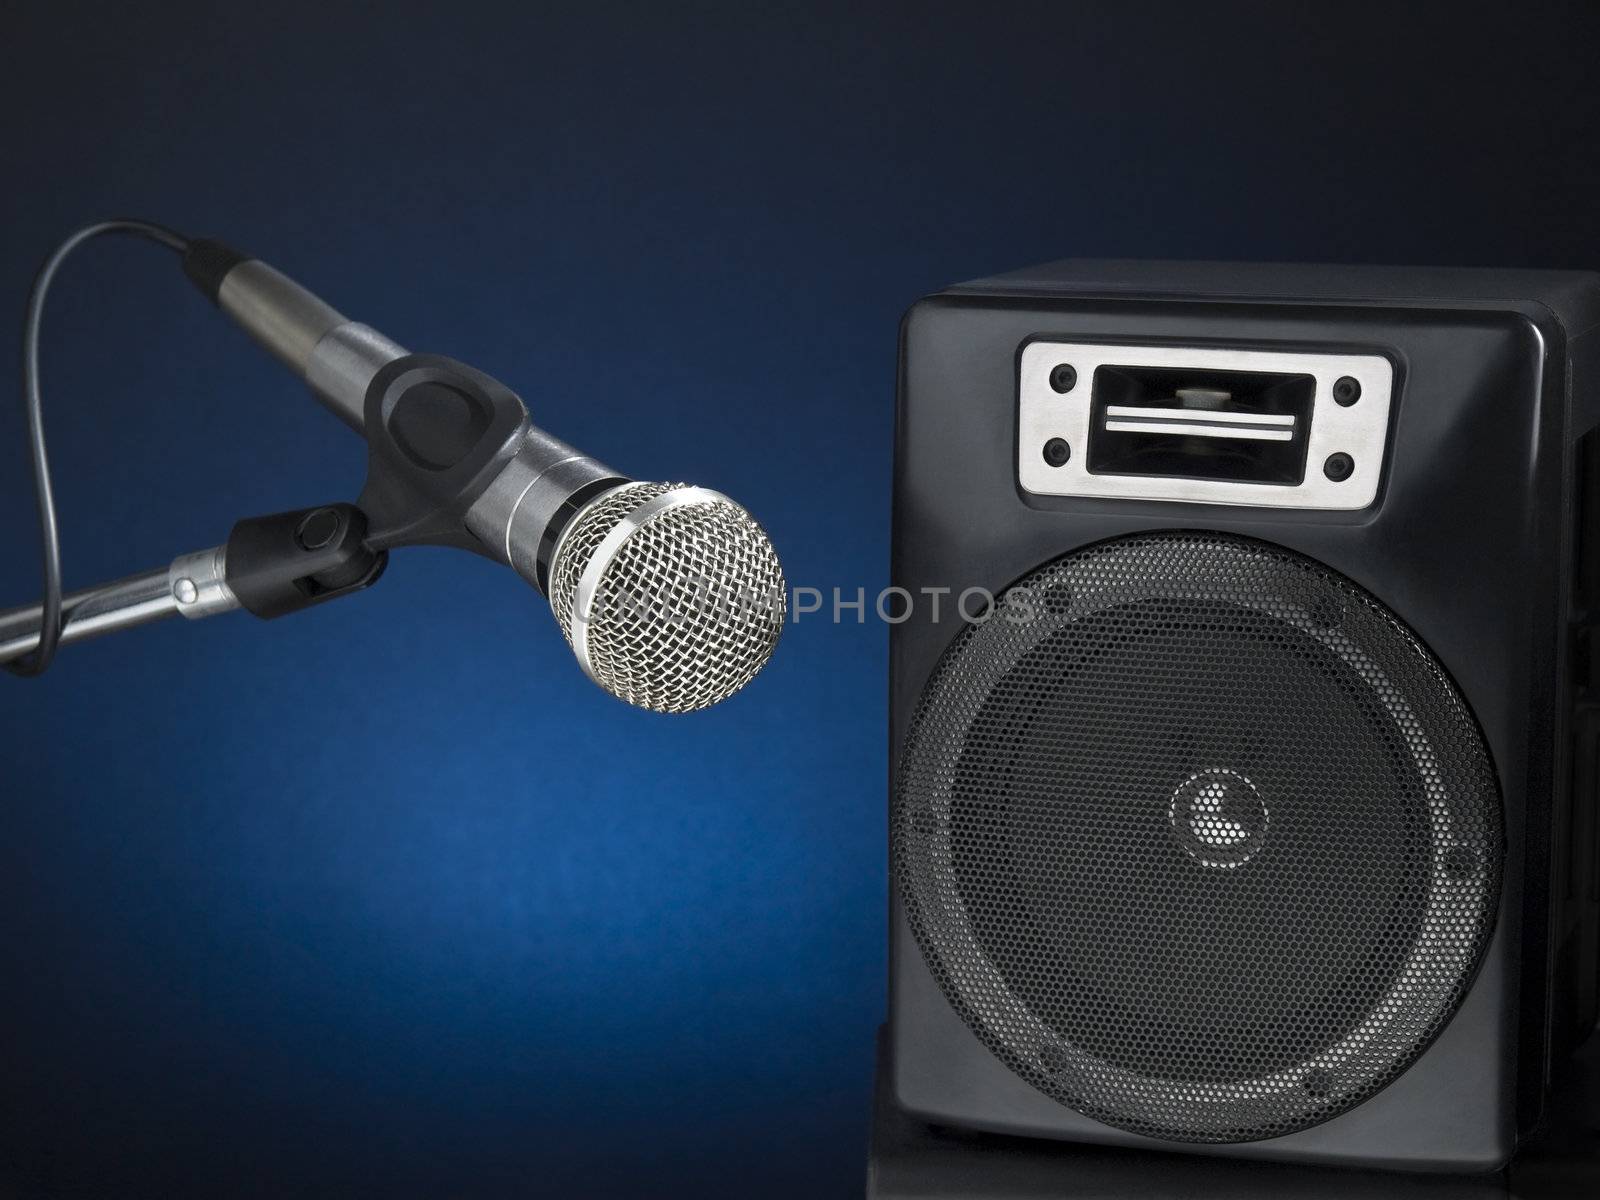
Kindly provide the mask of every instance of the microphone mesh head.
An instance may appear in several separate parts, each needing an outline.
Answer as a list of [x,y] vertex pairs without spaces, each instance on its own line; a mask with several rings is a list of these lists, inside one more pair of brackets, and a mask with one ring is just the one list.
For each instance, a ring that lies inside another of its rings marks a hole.
[[742,688],[767,662],[782,631],[785,614],[785,582],[776,553],[763,530],[741,506],[717,492],[685,485],[633,482],[600,494],[574,516],[556,544],[549,571],[549,598],[555,618],[587,673],[606,690],[635,706],[666,713],[692,712],[724,700]]

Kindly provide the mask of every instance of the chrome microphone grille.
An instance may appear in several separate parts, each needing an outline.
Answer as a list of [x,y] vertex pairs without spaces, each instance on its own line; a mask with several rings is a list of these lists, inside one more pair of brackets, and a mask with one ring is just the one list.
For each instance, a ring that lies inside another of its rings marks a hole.
[[683,485],[634,482],[604,492],[578,511],[561,535],[550,562],[548,595],[555,618],[585,671],[603,688],[633,705],[664,713],[692,712],[729,698],[754,677],[769,658],[781,634],[785,615],[785,582],[777,555],[763,530],[742,507],[716,491]]

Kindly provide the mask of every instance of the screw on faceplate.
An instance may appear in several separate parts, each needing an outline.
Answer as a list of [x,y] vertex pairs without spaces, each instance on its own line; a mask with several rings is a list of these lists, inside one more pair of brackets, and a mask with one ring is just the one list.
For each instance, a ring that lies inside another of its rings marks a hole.
[[1075,387],[1077,380],[1077,371],[1072,365],[1063,363],[1053,368],[1049,376],[1050,385],[1057,393],[1065,393],[1070,391]]
[[1354,462],[1350,455],[1342,452],[1337,452],[1327,457],[1324,466],[1324,473],[1329,480],[1336,482],[1342,482],[1350,477],[1354,469]]
[[1350,406],[1357,402],[1363,392],[1358,381],[1352,377],[1346,376],[1338,379],[1333,385],[1332,392],[1333,397],[1337,404],[1346,407]]
[[1065,464],[1071,457],[1071,450],[1069,445],[1064,439],[1057,437],[1048,440],[1043,447],[1043,456],[1046,462],[1053,467],[1059,467]]

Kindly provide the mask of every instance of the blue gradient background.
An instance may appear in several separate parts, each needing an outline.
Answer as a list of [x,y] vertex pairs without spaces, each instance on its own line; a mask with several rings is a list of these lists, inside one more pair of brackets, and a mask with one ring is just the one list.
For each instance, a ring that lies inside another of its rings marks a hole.
[[[5,187],[0,192],[0,329],[15,327],[36,261],[74,224],[114,213],[146,215],[248,247],[408,346],[459,356],[518,388],[544,425],[633,475],[698,481],[741,498],[768,526],[795,584],[875,589],[885,583],[896,322],[909,301],[950,281],[1069,254],[1600,266],[1600,20],[1594,7],[1205,5],[883,6],[280,6],[253,14],[185,5],[29,5],[11,9],[0,55]],[[246,616],[159,626],[67,652],[42,682],[1,681],[0,1190],[9,1195],[849,1196],[861,1188],[875,1025],[883,1007],[885,637],[878,626],[802,621],[746,695],[691,720],[630,711],[583,681],[537,596],[504,570],[459,552],[409,550],[369,594],[265,627]],[[364,448],[192,293],[157,249],[108,241],[68,265],[52,302],[43,355],[69,586],[128,573],[223,539],[233,519],[355,495]],[[34,594],[36,550],[17,405],[0,404],[0,526],[6,603]]]

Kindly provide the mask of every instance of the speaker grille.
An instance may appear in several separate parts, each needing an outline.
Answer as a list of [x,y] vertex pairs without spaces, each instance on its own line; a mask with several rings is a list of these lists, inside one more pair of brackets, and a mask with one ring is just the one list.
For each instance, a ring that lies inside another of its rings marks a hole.
[[1477,723],[1430,652],[1374,597],[1322,565],[1268,544],[1214,534],[1168,533],[1115,539],[1063,557],[1030,574],[988,621],[958,634],[927,685],[899,766],[893,833],[897,883],[926,963],[968,1025],[1013,1071],[1061,1103],[1107,1124],[1172,1141],[1231,1142],[1273,1137],[1323,1121],[1371,1096],[1414,1061],[1458,1007],[1494,927],[1503,853],[1500,797]]

